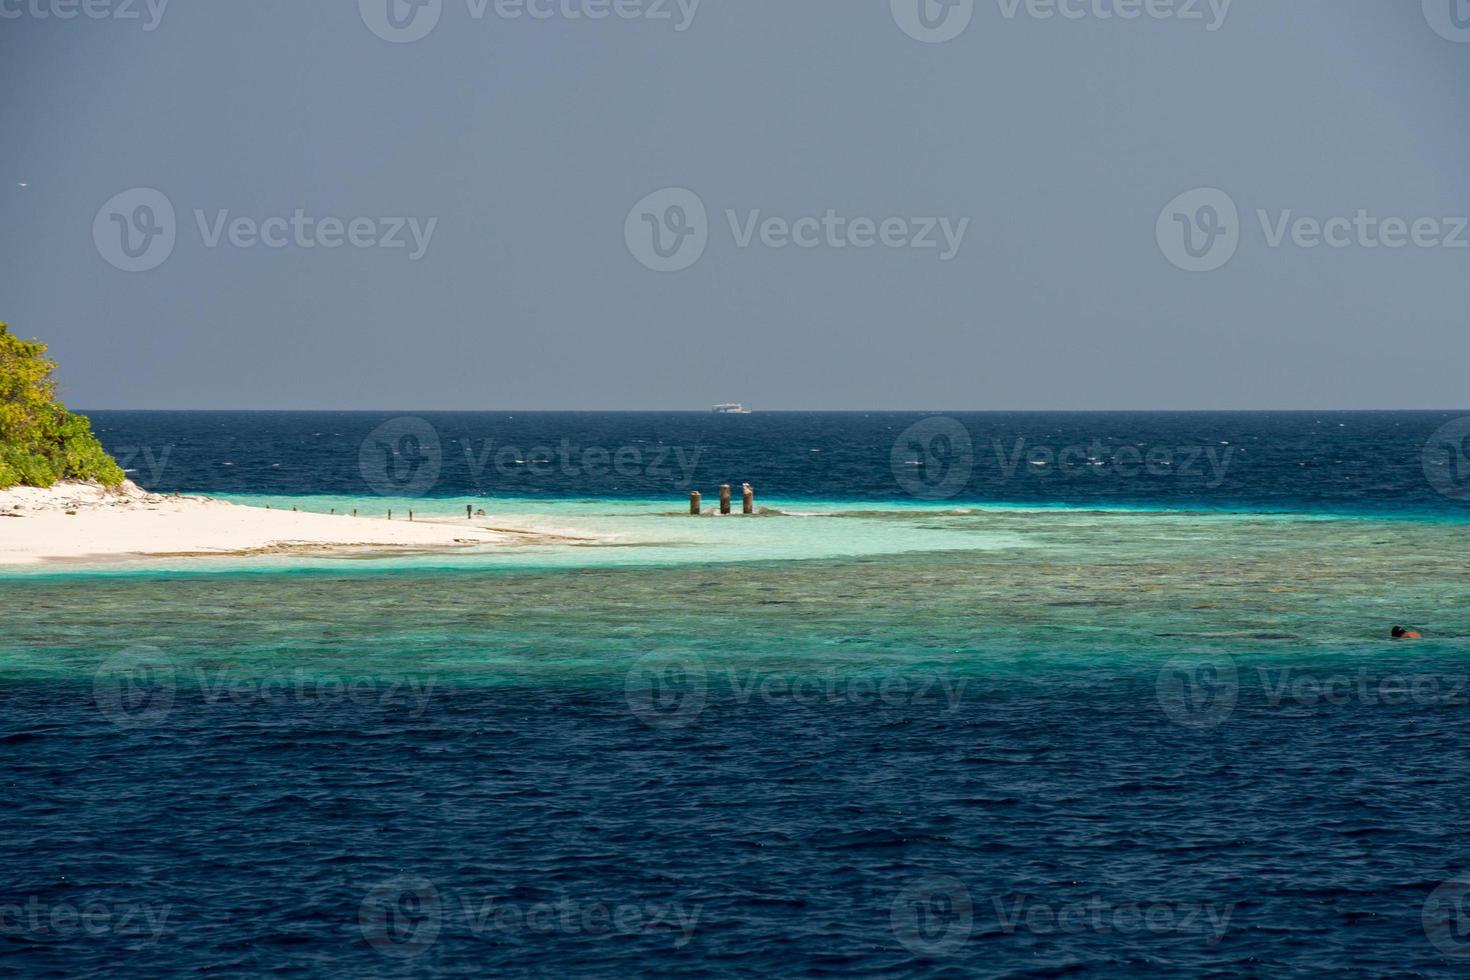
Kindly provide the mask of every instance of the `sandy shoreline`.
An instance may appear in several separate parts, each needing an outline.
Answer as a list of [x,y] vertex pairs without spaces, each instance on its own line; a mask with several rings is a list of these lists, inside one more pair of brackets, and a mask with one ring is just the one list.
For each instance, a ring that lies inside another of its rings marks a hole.
[[450,551],[479,546],[532,544],[555,540],[555,536],[485,526],[485,520],[408,520],[284,511],[232,504],[206,497],[153,495],[128,482],[111,490],[93,484],[67,483],[48,489],[18,487],[0,491],[0,566],[30,565],[45,562],[193,557],[242,557],[256,555],[349,555],[355,553],[405,553]]

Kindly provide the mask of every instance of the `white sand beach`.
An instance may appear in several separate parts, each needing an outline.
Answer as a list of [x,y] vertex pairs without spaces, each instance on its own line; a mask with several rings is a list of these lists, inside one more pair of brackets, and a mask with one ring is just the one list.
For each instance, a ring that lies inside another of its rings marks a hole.
[[309,555],[366,552],[447,551],[477,546],[537,543],[547,535],[484,527],[484,520],[413,520],[297,512],[238,505],[201,496],[165,496],[146,492],[129,481],[113,490],[89,483],[64,483],[48,489],[20,487],[0,491],[0,566],[59,561],[290,554]]

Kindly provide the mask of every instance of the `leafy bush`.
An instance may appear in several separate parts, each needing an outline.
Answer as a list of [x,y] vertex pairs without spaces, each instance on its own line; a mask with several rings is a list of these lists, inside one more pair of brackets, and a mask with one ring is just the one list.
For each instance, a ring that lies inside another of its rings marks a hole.
[[46,345],[35,341],[24,341],[12,335],[5,324],[0,322],[0,489],[18,484],[48,487],[60,480],[92,480],[111,487],[123,482],[123,470],[104,450],[92,432],[88,418],[69,412],[56,398],[54,377],[55,363],[45,356]]

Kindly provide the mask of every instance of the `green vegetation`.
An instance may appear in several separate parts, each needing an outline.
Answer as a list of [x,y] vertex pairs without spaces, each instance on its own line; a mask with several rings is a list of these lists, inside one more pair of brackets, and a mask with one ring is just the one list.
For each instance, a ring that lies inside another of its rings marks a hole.
[[92,432],[88,418],[71,413],[55,398],[54,362],[45,356],[46,345],[36,341],[24,341],[12,335],[5,324],[0,322],[0,489],[20,484],[47,488],[60,480],[94,480],[110,487],[123,482],[124,472],[104,450]]

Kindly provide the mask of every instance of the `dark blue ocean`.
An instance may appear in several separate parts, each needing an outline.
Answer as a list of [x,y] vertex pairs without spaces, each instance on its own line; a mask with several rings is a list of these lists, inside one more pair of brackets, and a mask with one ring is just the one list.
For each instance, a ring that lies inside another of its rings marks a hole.
[[[101,439],[149,489],[297,501],[441,498],[546,502],[595,516],[605,500],[630,527],[666,528],[690,491],[749,481],[776,509],[749,533],[921,543],[894,551],[730,561],[690,543],[676,560],[574,563],[416,567],[371,560],[222,570],[61,568],[0,578],[0,972],[17,976],[885,976],[1462,976],[1470,971],[1470,856],[1463,827],[1470,780],[1470,525],[1463,520],[1464,436],[1455,413],[1125,415],[205,413],[92,412]],[[1422,628],[1422,642],[1387,639],[1399,621]],[[800,501],[823,502],[825,517],[788,516]]]
[[[1469,424],[1460,412],[1127,413],[654,413],[96,412],[90,414],[104,445],[126,464],[134,481],[159,491],[300,495],[382,493],[395,495],[682,499],[693,488],[709,494],[724,482],[751,482],[763,496],[861,501],[938,500],[1091,506],[1101,505],[1464,516],[1470,495]],[[415,480],[427,458],[437,466],[432,482]],[[390,466],[371,454],[401,450]]]

